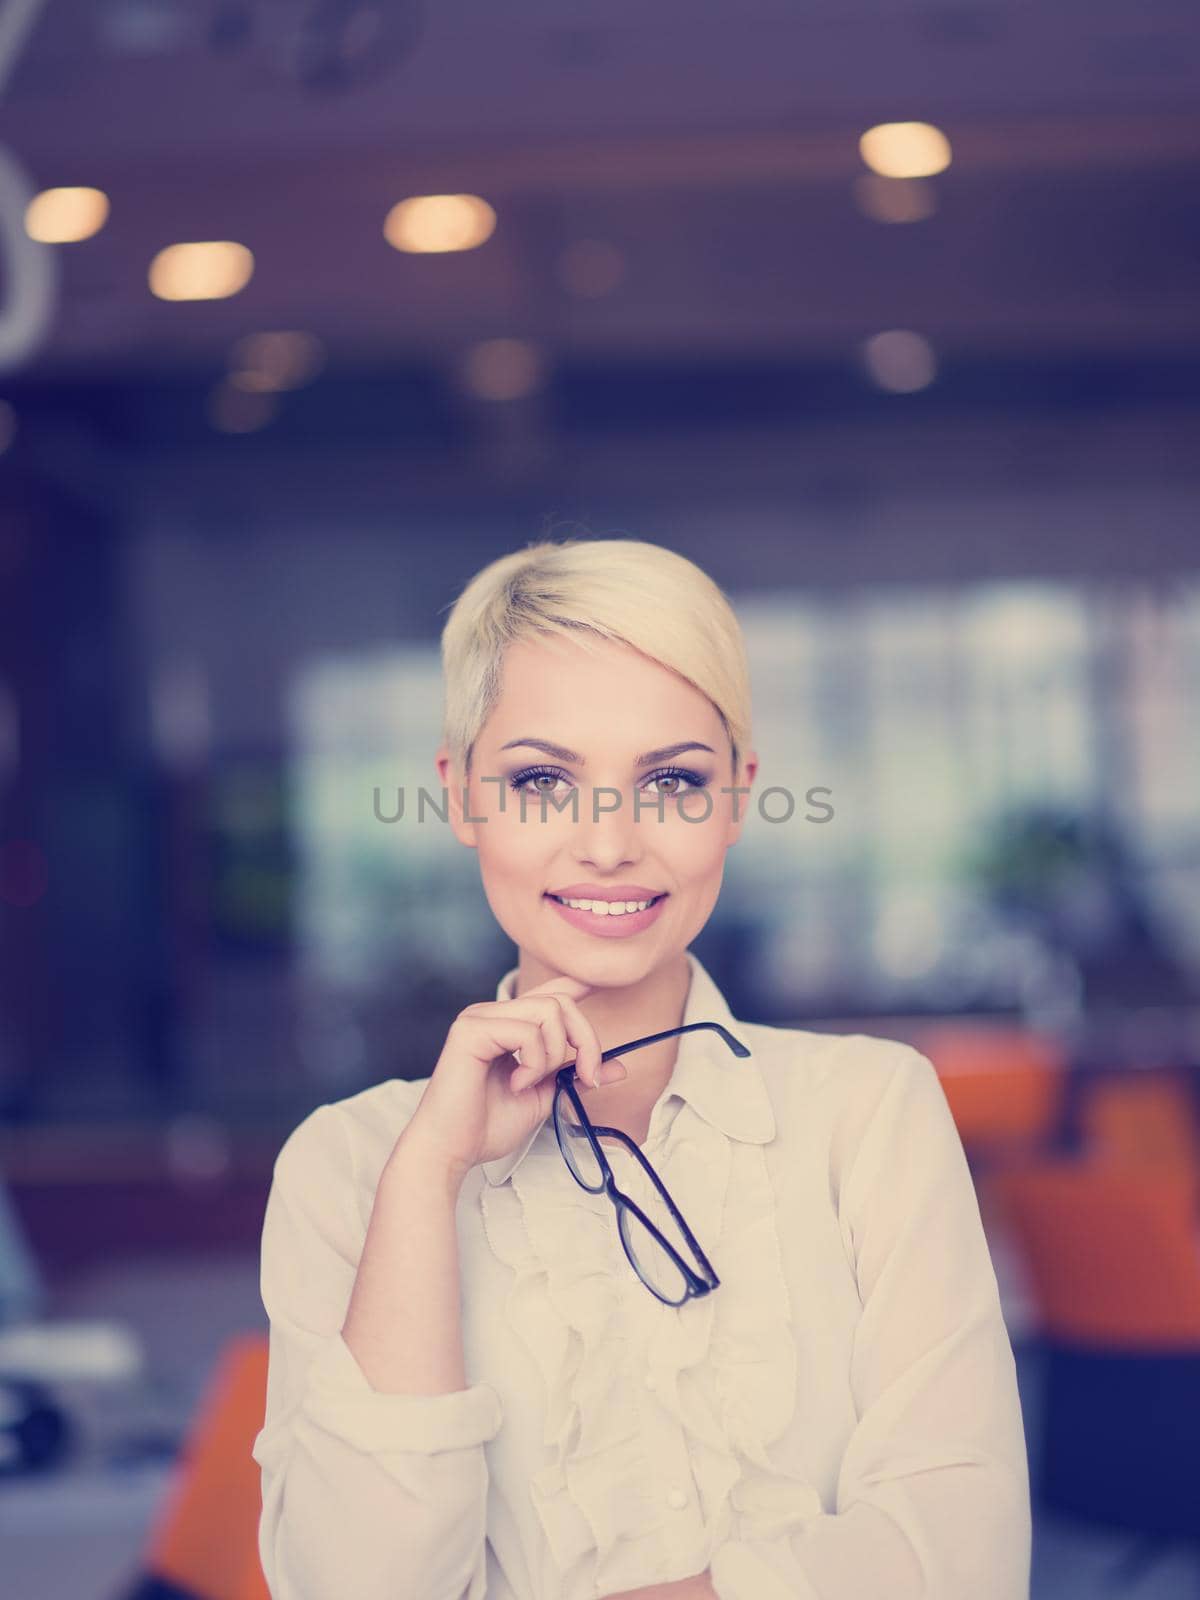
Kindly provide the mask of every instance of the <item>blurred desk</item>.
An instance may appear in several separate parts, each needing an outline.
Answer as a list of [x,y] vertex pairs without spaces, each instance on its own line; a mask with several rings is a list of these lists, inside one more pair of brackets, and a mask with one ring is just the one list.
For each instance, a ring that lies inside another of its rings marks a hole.
[[119,1319],[135,1330],[145,1351],[145,1370],[138,1378],[111,1383],[59,1381],[49,1386],[76,1428],[76,1449],[60,1471],[0,1482],[0,1545],[4,1550],[4,1593],[23,1600],[110,1600],[128,1587],[139,1570],[145,1541],[175,1468],[178,1450],[223,1344],[235,1332],[267,1329],[259,1295],[257,1254],[236,1253],[183,1260],[154,1257],[97,1267],[75,1276],[56,1290],[46,1317]]
[[137,1574],[140,1553],[157,1508],[169,1486],[171,1466],[148,1464],[117,1477],[102,1469],[78,1464],[44,1481],[13,1482],[0,1487],[0,1544],[4,1549],[4,1591],[19,1600],[108,1600],[128,1590]]

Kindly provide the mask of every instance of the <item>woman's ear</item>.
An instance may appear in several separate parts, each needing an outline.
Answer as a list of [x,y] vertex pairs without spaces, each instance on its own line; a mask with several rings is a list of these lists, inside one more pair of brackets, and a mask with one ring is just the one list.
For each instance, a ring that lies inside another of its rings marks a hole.
[[737,790],[748,791],[752,789],[758,768],[757,751],[751,750],[746,753],[733,780],[735,792],[731,796],[731,819],[727,843],[731,846],[738,842],[750,805],[750,793]]
[[445,794],[450,824],[459,842],[470,848],[478,848],[474,824],[465,819],[472,814],[469,808],[469,795],[464,793],[464,786],[467,781],[452,761],[448,747],[443,744],[436,754],[435,763],[440,785]]

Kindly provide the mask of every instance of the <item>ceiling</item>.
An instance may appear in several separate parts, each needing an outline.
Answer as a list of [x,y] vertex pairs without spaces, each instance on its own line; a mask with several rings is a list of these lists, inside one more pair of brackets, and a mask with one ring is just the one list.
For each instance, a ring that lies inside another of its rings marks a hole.
[[[327,341],[332,367],[352,371],[455,357],[478,338],[532,338],[556,360],[593,363],[834,360],[879,328],[911,327],[962,358],[1194,358],[1200,351],[1200,8],[1191,0],[941,0],[509,0],[394,0],[46,0],[0,91],[0,139],[36,188],[86,182],[110,194],[111,218],[95,239],[53,249],[58,282],[50,328],[23,373],[45,380],[218,370],[233,339],[262,328],[308,328]],[[926,221],[890,226],[868,220],[855,205],[859,133],[875,121],[935,121],[952,139],[954,165],[931,182],[938,209]],[[500,224],[481,249],[451,256],[402,256],[381,235],[385,212],[406,194],[477,191],[494,204]],[[167,243],[203,238],[235,238],[255,252],[254,278],[229,301],[179,305],[155,300],[145,284],[149,259]],[[603,239],[621,254],[625,277],[596,299],[573,294],[560,276],[563,252],[578,239]],[[310,18],[346,12],[348,49],[340,59]]]

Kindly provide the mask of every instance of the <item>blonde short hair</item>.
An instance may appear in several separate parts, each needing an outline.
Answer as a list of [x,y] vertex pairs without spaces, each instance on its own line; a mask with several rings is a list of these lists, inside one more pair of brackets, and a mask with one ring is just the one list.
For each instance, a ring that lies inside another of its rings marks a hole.
[[462,590],[443,629],[441,645],[445,695],[443,737],[457,770],[468,775],[475,743],[498,698],[504,652],[510,644],[536,637],[568,637],[589,650],[597,637],[625,643],[681,676],[706,695],[720,715],[730,740],[734,774],[749,746],[751,731],[750,678],[741,628],[729,600],[715,582],[687,557],[649,542],[618,538],[534,542],[483,567]]

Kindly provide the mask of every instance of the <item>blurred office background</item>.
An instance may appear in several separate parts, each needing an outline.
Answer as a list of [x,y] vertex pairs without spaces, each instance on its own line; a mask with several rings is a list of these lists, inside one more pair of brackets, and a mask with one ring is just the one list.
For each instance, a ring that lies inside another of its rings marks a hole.
[[430,3],[384,0],[7,0],[0,12],[0,1363],[0,1527],[17,1600],[120,1600],[147,1571],[221,1600],[235,1591],[192,1570],[188,1528],[248,1528],[240,1465],[196,1486],[221,1406],[252,1434],[261,1334],[257,1248],[274,1153],[309,1109],[391,1076],[425,1077],[460,1006],[489,994],[514,958],[449,827],[412,818],[420,786],[436,791],[440,626],[461,585],[489,558],[540,537],[633,535],[695,557],[735,600],[751,652],[761,786],[788,790],[730,858],[721,903],[695,948],[746,1018],[912,1039],[937,1065],[969,1155],[1018,1360],[1036,1496],[1034,1597],[1199,1595],[1200,1280],[1200,12],[1178,1],[940,0]]

